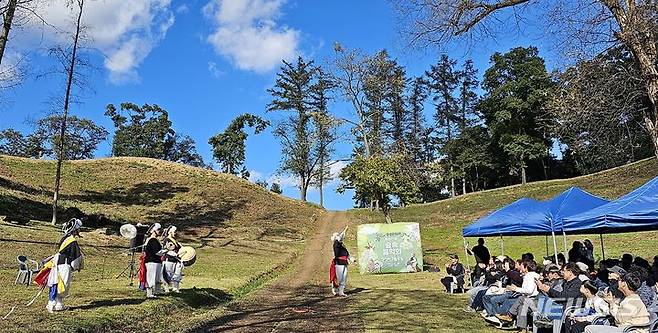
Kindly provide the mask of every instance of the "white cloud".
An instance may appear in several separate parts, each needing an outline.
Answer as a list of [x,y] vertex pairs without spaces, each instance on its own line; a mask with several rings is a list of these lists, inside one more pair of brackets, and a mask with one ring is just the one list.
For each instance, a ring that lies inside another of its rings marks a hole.
[[176,8],[176,12],[180,14],[187,14],[189,12],[189,8],[187,4],[182,4]]
[[[82,21],[87,28],[87,33],[91,41],[90,47],[100,50],[106,57],[104,65],[109,72],[111,82],[116,83],[135,81],[139,78],[137,70],[143,61],[165,36],[168,30],[174,24],[174,15],[171,9],[171,0],[99,0],[85,2]],[[39,7],[38,12],[46,21],[61,31],[70,31],[72,27],[72,14],[71,9],[67,8],[65,1],[50,1],[47,6]],[[64,35],[51,32],[45,32],[45,38],[55,41],[62,41]],[[42,25],[38,22],[34,22],[32,30],[42,34]]]
[[299,54],[298,50],[300,31],[287,27],[278,25],[276,20],[280,15],[280,9],[286,0],[211,0],[203,9],[204,14],[215,23],[215,30],[207,39],[217,53],[227,58],[239,69],[260,72],[267,72],[279,66],[282,60],[290,60]]
[[267,180],[267,182],[271,184],[274,183],[278,183],[281,187],[282,188],[298,188],[299,186],[299,182],[298,178],[290,175],[283,175],[273,174],[275,175],[270,175]]
[[211,61],[209,61],[208,64],[208,69],[213,77],[218,78],[225,74],[224,73],[224,72],[220,70],[215,62]]
[[256,170],[250,170],[249,173],[250,174],[248,180],[253,183],[262,179],[263,178],[263,174],[260,172]]
[[349,164],[345,161],[335,161],[331,163],[330,168],[330,176],[336,180],[339,178],[340,172]]

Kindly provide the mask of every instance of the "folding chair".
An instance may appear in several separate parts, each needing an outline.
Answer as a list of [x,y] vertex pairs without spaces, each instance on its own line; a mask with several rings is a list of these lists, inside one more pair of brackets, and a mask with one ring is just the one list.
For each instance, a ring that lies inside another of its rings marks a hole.
[[[29,259],[25,255],[21,255],[17,257],[18,264],[19,264],[17,276],[14,284],[24,284],[29,286],[31,282],[33,275],[39,272],[40,265],[37,261]],[[34,269],[30,269],[30,264],[34,264]]]
[[[459,278],[463,278],[464,276],[464,274],[456,276],[450,276],[452,277],[452,281],[450,284],[450,294],[454,294],[455,290],[456,290],[460,289],[458,284]],[[463,285],[461,289],[462,291],[464,290],[464,286]]]

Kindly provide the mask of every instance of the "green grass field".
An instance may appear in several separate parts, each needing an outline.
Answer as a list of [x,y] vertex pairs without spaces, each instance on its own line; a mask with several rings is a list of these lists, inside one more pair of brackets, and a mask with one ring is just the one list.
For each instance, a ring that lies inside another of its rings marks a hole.
[[[84,230],[81,243],[87,259],[85,270],[75,275],[72,294],[67,304],[74,308],[66,313],[50,315],[44,310],[46,295],[28,309],[25,305],[37,290],[34,286],[14,286],[17,254],[24,254],[39,260],[54,253],[60,230],[43,221],[49,221],[53,163],[0,156],[0,221],[0,240],[6,252],[0,259],[0,281],[10,284],[0,290],[0,318],[13,310],[6,320],[0,320],[0,331],[20,331],[22,327],[45,332],[184,331],[225,316],[231,304],[249,304],[251,291],[269,285],[281,275],[294,279],[291,262],[297,262],[309,236],[315,234],[323,211],[313,206],[270,193],[241,179],[213,172],[150,159],[116,158],[65,163],[63,177],[62,217],[83,213],[97,216],[94,227]],[[449,253],[464,254],[461,228],[478,218],[521,197],[547,199],[572,186],[579,186],[595,194],[611,199],[627,193],[658,174],[658,163],[652,159],[580,178],[535,183],[470,194],[439,202],[392,210],[394,222],[420,222],[425,262],[443,268]],[[350,288],[354,293],[345,310],[368,332],[495,332],[476,316],[462,311],[466,303],[464,295],[446,295],[438,282],[444,273],[423,273],[391,275],[360,275],[355,266],[350,273]],[[181,226],[182,242],[198,249],[197,263],[185,271],[182,294],[146,301],[143,293],[128,285],[128,278],[114,278],[129,262],[125,250],[129,241],[115,234],[122,222],[156,222]],[[605,236],[607,256],[630,252],[649,257],[655,255],[656,232]],[[505,239],[505,253],[516,257],[529,251],[542,256],[546,251],[546,239],[542,237],[511,237]],[[347,241],[348,246],[354,253],[356,224],[384,222],[383,214],[367,210],[352,210],[348,214],[351,226]],[[493,254],[501,252],[499,238],[486,239]],[[322,278],[327,267],[308,267]],[[569,237],[569,241],[586,237],[598,241],[598,235]]]
[[[313,230],[322,211],[314,207],[270,193],[251,183],[231,176],[171,163],[146,159],[106,159],[65,163],[63,175],[63,215],[67,218],[78,210],[86,214],[102,215],[107,219],[101,229],[86,229],[82,234],[81,245],[86,256],[85,270],[75,275],[71,295],[67,302],[73,311],[49,316],[44,307],[47,297],[44,293],[33,306],[24,307],[38,289],[34,286],[13,286],[17,270],[16,255],[23,254],[38,260],[53,254],[61,234],[58,228],[42,221],[49,221],[53,164],[49,162],[0,156],[0,213],[7,221],[0,223],[0,240],[6,252],[0,259],[0,280],[10,284],[0,290],[0,319],[15,308],[6,320],[0,320],[0,331],[18,331],[27,324],[31,331],[57,332],[180,331],[221,314],[226,304],[236,301],[281,274],[304,247],[304,238]],[[116,227],[125,222],[156,222],[179,225],[182,243],[197,248],[197,262],[184,271],[183,293],[146,301],[144,294],[135,287],[128,287],[128,277],[114,278],[130,261],[126,251],[129,241],[115,234]]]

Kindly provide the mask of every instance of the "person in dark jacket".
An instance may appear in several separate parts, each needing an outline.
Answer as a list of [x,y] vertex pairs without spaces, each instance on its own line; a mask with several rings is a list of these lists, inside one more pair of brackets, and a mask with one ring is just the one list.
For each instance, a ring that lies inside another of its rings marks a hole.
[[538,315],[544,319],[552,320],[561,318],[565,308],[572,306],[580,306],[584,303],[584,299],[580,289],[583,282],[577,277],[582,273],[576,263],[568,263],[562,270],[564,281],[559,289],[537,281],[537,288],[546,295],[538,299]]
[[458,288],[454,291],[459,293],[463,292],[463,288],[465,283],[464,278],[465,273],[465,269],[463,265],[459,261],[458,255],[450,255],[451,262],[446,265],[446,272],[449,275],[441,279],[441,282],[445,288],[446,292],[450,292],[450,286],[455,280]]

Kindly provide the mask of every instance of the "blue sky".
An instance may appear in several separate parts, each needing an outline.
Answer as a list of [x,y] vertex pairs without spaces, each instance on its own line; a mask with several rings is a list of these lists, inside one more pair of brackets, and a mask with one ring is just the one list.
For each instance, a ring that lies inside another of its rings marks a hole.
[[[405,67],[410,76],[419,75],[438,59],[439,52],[435,50],[410,51],[397,29],[395,14],[389,3],[383,0],[188,0],[97,0],[90,3],[85,16],[92,40],[87,43],[97,51],[90,52],[90,59],[99,68],[89,78],[89,89],[83,94],[82,103],[72,109],[73,114],[92,119],[112,131],[112,123],[103,115],[106,104],[127,102],[158,104],[169,112],[176,131],[194,137],[199,151],[208,162],[212,157],[207,141],[209,137],[223,130],[234,117],[247,111],[275,121],[276,115],[264,113],[270,97],[265,90],[272,86],[281,59],[291,59],[300,54],[321,64],[326,63],[332,55],[334,42],[370,53],[385,49]],[[19,29],[10,41],[7,60],[27,64],[27,77],[21,85],[6,92],[0,110],[0,128],[12,127],[29,132],[33,126],[29,122],[50,113],[49,101],[51,96],[61,95],[61,77],[35,78],[55,65],[44,50],[62,40],[61,36],[35,23]],[[522,33],[505,33],[497,40],[475,45],[467,49],[458,46],[447,48],[448,54],[461,62],[468,58],[473,59],[481,75],[488,66],[489,55],[497,51],[504,52],[512,47],[534,45],[539,47],[542,57],[553,59],[553,50],[542,43],[543,35],[531,27]],[[284,186],[284,194],[297,198],[298,193],[293,180],[285,175],[276,176],[280,149],[278,141],[268,132],[248,138],[246,167],[252,172],[252,179],[280,180]],[[335,192],[337,181],[331,183],[325,193],[325,206],[331,209],[352,208],[352,193],[340,195]],[[48,21],[63,28],[67,27],[68,11],[55,1],[50,7],[40,9]],[[346,117],[352,113],[349,105],[338,100],[332,104],[332,112]],[[337,158],[348,158],[351,148],[347,141],[338,145]],[[99,148],[98,157],[108,156],[110,149],[108,141]],[[309,200],[318,202],[318,191],[310,191]],[[557,65],[553,60],[546,60],[550,69]]]

